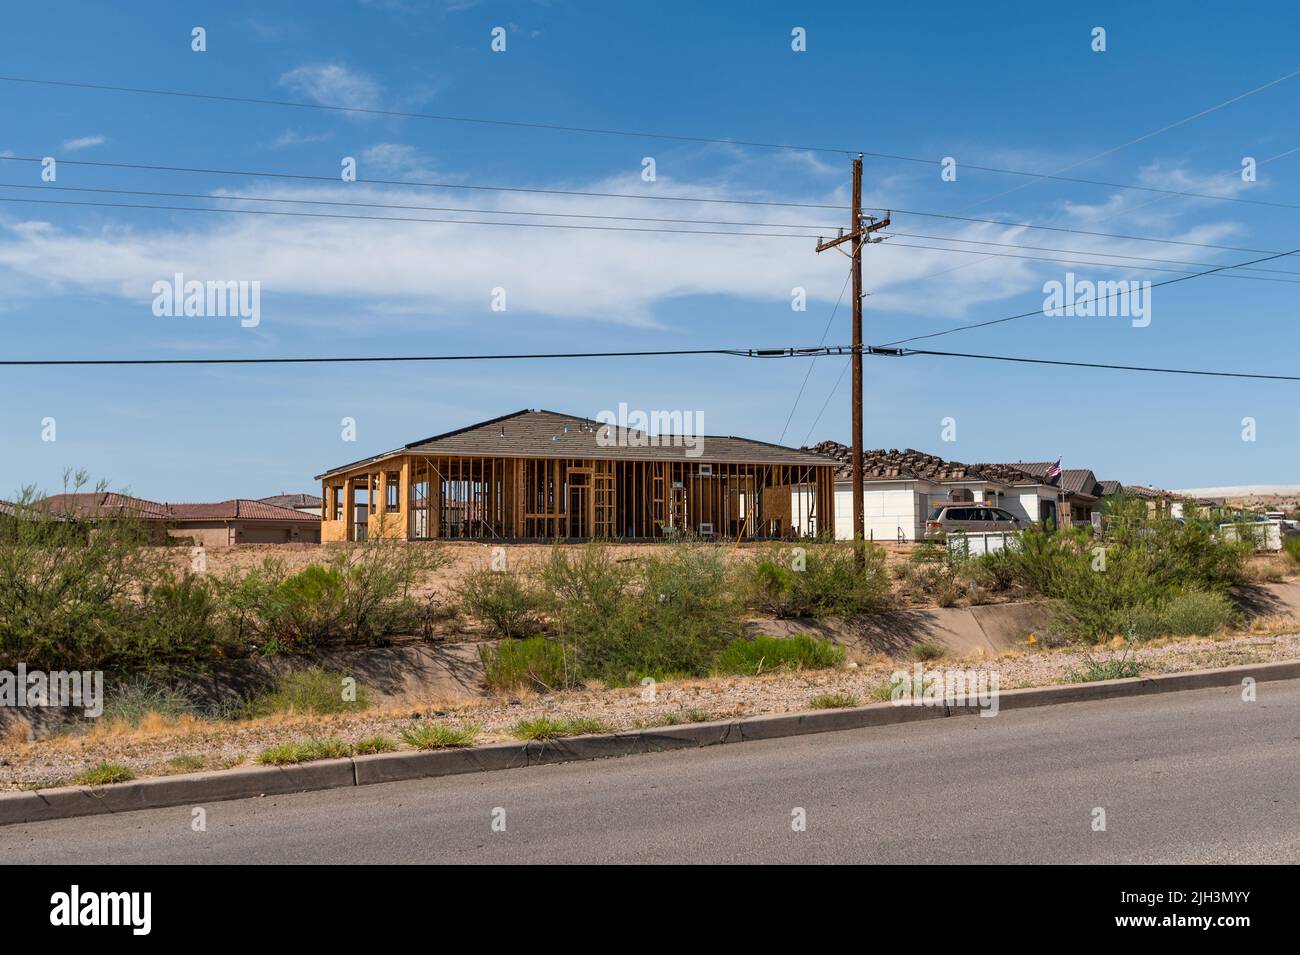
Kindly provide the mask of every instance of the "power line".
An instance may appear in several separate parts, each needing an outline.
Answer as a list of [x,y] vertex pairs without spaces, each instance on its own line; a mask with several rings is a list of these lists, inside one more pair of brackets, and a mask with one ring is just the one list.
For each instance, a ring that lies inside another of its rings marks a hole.
[[[951,248],[901,242],[891,244],[896,247],[988,257],[997,257],[1097,267],[1118,270],[1140,270],[1144,272],[1174,273],[1187,276],[1212,274],[1209,272],[1194,272],[1190,270],[1135,263],[1117,262],[1101,262],[1075,258],[1064,258],[970,249]],[[1286,284],[1300,284],[1300,279],[1277,278],[1270,275],[1240,275],[1233,273],[1215,274],[1215,277],[1247,280],[1279,282]],[[1031,249],[1035,247],[1010,245],[1009,247]],[[1229,265],[1223,268],[1234,269],[1238,267]],[[1106,253],[1084,253],[1089,254],[1106,255]],[[1001,243],[986,243],[992,245],[1004,245]],[[964,241],[960,240],[945,239],[943,241]],[[965,240],[974,244],[976,240]],[[1281,274],[1300,274],[1291,272]]]
[[[377,216],[337,213],[319,213],[256,209],[219,208],[200,206],[182,206],[152,203],[117,203],[76,200],[0,197],[0,202],[9,203],[236,215],[275,216],[297,218],[320,218],[333,220],[489,226],[655,234],[776,238],[820,239],[825,234],[758,231],[743,231],[732,229],[685,229],[564,223],[547,223],[427,217]],[[1107,262],[960,249],[912,243],[891,243],[901,248],[1009,258],[1120,269],[1138,269],[1157,272],[1174,272],[1189,278],[1243,267],[1230,265],[1197,273],[1157,266]],[[1300,279],[1294,280],[1269,276],[1225,274],[1219,277],[1300,284]],[[780,226],[764,223],[735,223],[756,228],[776,228]],[[975,241],[949,239],[940,236],[942,241]],[[686,224],[700,220],[680,220]]]
[[[1221,109],[1264,90],[1268,89],[1300,74],[1300,68],[1266,83],[1207,108],[1179,119],[1164,126],[1091,156],[1077,160],[1056,171],[1063,172],[1108,156],[1134,145],[1152,138]],[[1026,187],[1027,183],[981,199],[967,208],[997,199]]]
[[[765,200],[750,200],[635,193],[619,193],[460,183],[359,178],[354,181],[359,184],[397,186],[415,188],[449,189],[598,198],[794,208],[827,209],[839,210],[841,205]],[[343,183],[339,175],[326,175],[149,164],[84,160],[58,159],[58,164],[111,169],[124,169],[208,175],[220,175],[329,183],[336,185]],[[42,164],[45,157],[8,156],[0,155],[0,160]]]
[[802,223],[775,223],[727,220],[709,220],[682,218],[512,210],[345,201],[339,200],[295,199],[268,197],[230,193],[196,193],[119,189],[100,187],[81,187],[11,183],[0,182],[0,188],[20,189],[40,191],[49,190],[103,194],[255,202],[285,204],[316,205],[421,211],[565,218],[752,227],[818,229],[833,232],[836,226]]
[[542,353],[387,356],[288,357],[115,359],[0,359],[0,366],[155,366],[178,365],[246,365],[431,362],[458,361],[546,360],[627,357],[670,357],[716,355],[754,359],[794,358],[821,355],[848,354],[850,346],[823,346],[812,347],[754,348],[712,348]]
[[318,213],[255,209],[233,209],[141,203],[113,203],[84,200],[65,200],[0,197],[0,202],[46,204],[69,206],[211,213],[221,214],[319,218],[341,220],[424,223],[579,230],[716,236],[720,235],[774,238],[820,238],[817,234],[803,233],[752,232],[728,230],[710,230],[612,226],[566,223],[509,222],[503,221],[387,216],[372,216],[336,213]]
[[519,121],[361,107],[321,104],[296,101],[161,89],[6,76],[0,76],[0,82],[112,92],[304,109],[329,112],[383,116],[453,123],[651,139],[707,144],[715,144],[812,152],[846,154],[854,151],[842,148],[707,137]]
[[1300,381],[1299,376],[1161,367],[1125,365],[1096,362],[1082,362],[1025,357],[912,349],[888,349],[881,351],[873,347],[868,350],[868,354],[901,357],[916,355],[963,358],[1018,363],[1151,373],[1284,381]]
[[900,214],[965,222],[998,225],[998,226],[1073,234],[1094,237],[1177,245],[1192,247],[1257,254],[1268,254],[1275,250],[1266,250],[1138,235],[1105,232],[1039,224],[914,210],[894,208],[890,210]]
[[[0,182],[0,188],[40,191],[49,190],[68,192],[285,204],[497,215],[701,225],[712,225],[755,228],[789,228],[822,230],[822,234],[834,232],[837,227],[823,224],[758,222],[741,220],[711,220],[683,218],[517,210],[499,210],[469,207],[437,206],[332,200],[275,198],[233,193],[200,193],[31,184]],[[1105,252],[1096,250],[1066,249],[971,239],[891,231],[890,235],[948,242],[1138,260],[1146,262],[1207,267],[1211,264]],[[900,243],[902,247],[958,252],[967,250],[919,246]],[[1300,275],[1300,271],[1257,269],[1246,269],[1252,271]],[[459,222],[465,220],[438,220],[416,219],[411,221]],[[1084,262],[1089,265],[1104,265],[1108,263]],[[1043,259],[1047,261],[1066,261],[1070,260]],[[241,210],[209,210],[236,212]]]
[[[768,200],[749,200],[636,193],[619,193],[457,183],[357,178],[356,182],[369,185],[582,197],[824,210],[839,209],[839,205]],[[512,212],[413,205],[254,197],[235,194],[220,196],[175,192],[20,184],[4,184],[13,188],[55,188],[76,191],[196,198],[212,198],[262,202],[316,204],[439,211],[457,211],[571,218],[608,218],[624,221],[699,222],[703,224],[734,224],[728,221],[706,220],[685,220],[639,216],[602,216],[573,213]],[[1251,253],[1268,253],[1264,250],[1139,235],[1111,233],[910,209],[894,209],[898,213],[917,216],[1134,241],[1139,241]],[[279,179],[340,184],[340,177],[297,173],[78,160],[58,160],[61,164],[105,168]],[[40,157],[0,156],[0,161],[41,163]],[[829,232],[831,227],[757,223],[743,223],[760,227],[826,228]]]
[[[782,430],[781,434],[776,443],[782,444],[791,422],[806,388],[816,361],[816,355],[810,359],[808,368]],[[818,345],[824,344],[849,284],[851,277],[851,272],[846,272],[846,276],[839,295],[831,312]]]
[[[898,346],[911,342],[1004,323],[1024,318],[1043,314],[1043,309],[1039,309],[1001,318],[910,337],[887,343],[886,347]],[[1251,265],[1300,253],[1300,248],[1267,256],[1234,265],[1226,265],[1203,271],[1151,283],[1149,289],[1178,283],[1228,270]],[[1113,298],[1122,293],[1116,291],[1100,297],[1095,296],[1072,304],[1080,305]]]

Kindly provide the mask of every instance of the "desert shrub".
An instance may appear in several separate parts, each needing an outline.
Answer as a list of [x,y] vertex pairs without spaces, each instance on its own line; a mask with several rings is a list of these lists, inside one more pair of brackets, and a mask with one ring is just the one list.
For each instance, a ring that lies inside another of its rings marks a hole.
[[303,649],[317,646],[342,633],[345,619],[345,577],[341,566],[309,565],[297,573],[283,579],[267,593],[259,609],[263,631],[289,649]]
[[1180,524],[1157,515],[1143,515],[1107,524],[1107,537],[1100,542],[1081,529],[1048,534],[1034,528],[1021,535],[1022,546],[1003,558],[1013,578],[1031,592],[1052,598],[1054,624],[1066,634],[1094,642],[1131,631],[1142,638],[1173,632],[1170,627],[1204,627],[1210,619],[1220,619],[1219,627],[1230,618],[1227,600],[1228,587],[1243,578],[1248,545],[1222,541],[1197,522]]
[[225,641],[221,623],[221,608],[215,589],[207,579],[189,572],[176,576],[168,568],[159,568],[157,580],[143,585],[137,612],[129,635],[123,635],[115,645],[111,663],[114,669],[133,671],[193,672],[203,668],[220,653]]
[[[22,490],[0,534],[0,665],[11,670],[18,662],[47,669],[100,669],[129,650],[138,628],[140,614],[134,598],[142,582],[156,579],[163,561],[141,543],[146,537],[138,516],[123,512],[94,526],[74,516],[56,511],[30,487]],[[84,473],[65,479],[65,492],[82,493],[86,483]]]
[[1300,563],[1300,535],[1294,535],[1283,540],[1283,549],[1285,553],[1293,562]]
[[330,714],[363,710],[370,706],[370,695],[362,684],[355,684],[354,700],[345,699],[345,690],[353,686],[344,682],[350,675],[314,667],[306,670],[285,673],[278,678],[274,688],[255,697],[246,704],[241,714],[248,719],[282,713]]
[[843,649],[826,640],[800,634],[789,638],[763,637],[737,639],[716,655],[713,666],[714,673],[753,675],[766,672],[832,668],[842,663],[845,653]]
[[1163,634],[1178,636],[1202,636],[1215,632],[1234,621],[1236,613],[1230,600],[1223,594],[1192,588],[1187,588],[1169,597],[1161,608]]
[[945,648],[939,643],[928,641],[921,641],[911,646],[911,654],[913,658],[918,661],[928,661],[940,658],[946,653]]
[[866,546],[866,566],[860,571],[856,565],[852,545],[821,544],[797,547],[777,546],[738,566],[739,588],[747,605],[778,617],[806,617],[847,616],[873,612],[884,605],[890,590],[883,549],[870,545]]
[[106,681],[104,706],[100,720],[107,724],[120,724],[136,728],[147,716],[156,715],[171,719],[195,713],[198,709],[194,700],[183,690],[140,674],[123,678],[108,677]]
[[575,662],[563,643],[539,635],[523,640],[505,640],[494,646],[483,645],[480,649],[480,657],[484,665],[486,686],[493,691],[509,692],[527,689],[547,692],[572,686],[576,681]]
[[494,632],[506,637],[526,636],[541,629],[541,612],[545,603],[544,595],[519,571],[498,571],[480,569],[468,573],[462,582],[459,596],[464,606]]
[[603,615],[581,614],[561,621],[561,638],[575,649],[580,675],[585,679],[598,678],[612,685],[624,685],[648,676],[662,679],[671,674],[707,674],[715,654],[742,633],[737,604],[729,585],[728,570],[723,551],[713,546],[678,542],[642,560],[639,575]]
[[900,578],[913,598],[933,600],[938,606],[952,607],[965,593],[965,587],[959,573],[959,567],[969,562],[952,557],[945,547],[927,542],[917,546],[912,552]]

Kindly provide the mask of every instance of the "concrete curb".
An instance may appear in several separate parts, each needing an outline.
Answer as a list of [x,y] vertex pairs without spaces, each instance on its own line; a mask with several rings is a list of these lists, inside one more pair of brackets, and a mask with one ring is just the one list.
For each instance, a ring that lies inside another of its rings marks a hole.
[[[524,743],[502,743],[459,749],[387,753],[277,767],[255,767],[154,778],[100,787],[73,787],[0,794],[0,826],[64,818],[282,794],[545,765],[896,724],[979,712],[971,706],[898,706],[880,703],[861,707],[765,716]],[[1244,678],[1267,682],[1300,678],[1300,661],[1284,661],[1118,680],[1010,690],[999,693],[999,711],[1217,687],[1239,686]]]

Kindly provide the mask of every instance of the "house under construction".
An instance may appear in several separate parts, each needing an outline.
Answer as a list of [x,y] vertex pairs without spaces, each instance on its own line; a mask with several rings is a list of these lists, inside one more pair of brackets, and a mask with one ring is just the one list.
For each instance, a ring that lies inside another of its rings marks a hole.
[[692,536],[738,539],[806,536],[833,529],[834,460],[804,451],[737,437],[657,435],[609,423],[542,410],[525,410],[402,446],[389,452],[328,470],[322,476],[322,541],[357,541],[376,536],[410,539],[541,540],[607,538],[637,540]]

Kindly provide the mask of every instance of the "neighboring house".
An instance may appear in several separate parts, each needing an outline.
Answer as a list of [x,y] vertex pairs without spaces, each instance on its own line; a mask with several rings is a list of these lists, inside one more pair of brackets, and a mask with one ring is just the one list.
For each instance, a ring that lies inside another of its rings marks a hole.
[[301,493],[296,494],[286,493],[258,499],[262,503],[288,508],[320,518],[322,512],[322,499],[316,495]]
[[[1162,513],[1174,518],[1207,514],[1213,509],[1221,506],[1220,502],[1205,498],[1190,498],[1170,491],[1142,485],[1131,484],[1123,486],[1123,495],[1146,501],[1149,509],[1153,513]],[[1189,504],[1193,513],[1188,515]]]
[[[1092,512],[1100,509],[1100,501],[1104,491],[1091,469],[1066,469],[1062,470],[1060,476],[1052,482],[1052,486],[1059,488],[1063,495],[1062,523],[1066,525],[1085,525],[1090,523]],[[1049,469],[1053,467],[1053,462],[1012,462],[1003,466],[1019,470],[1045,482]]]
[[[1060,493],[1057,488],[1011,465],[967,465],[911,449],[902,451],[877,449],[864,452],[864,531],[868,539],[878,541],[913,541],[923,539],[927,517],[934,507],[953,502],[980,502],[1004,509],[1028,523],[1043,521],[1055,524]],[[833,459],[839,464],[835,473],[835,539],[852,540],[853,526],[851,449],[839,442],[824,441],[808,449]]]
[[52,514],[92,522],[117,519],[131,519],[140,522],[159,540],[167,536],[184,539],[207,546],[222,546],[244,543],[314,543],[320,541],[320,523],[317,517],[296,510],[244,499],[235,499],[219,503],[175,504],[160,503],[112,492],[78,492],[52,495],[46,499]]
[[603,422],[544,410],[524,410],[408,444],[357,462],[334,467],[320,475],[323,501],[322,540],[351,541],[379,535],[402,539],[546,540],[599,538],[654,539],[690,534],[728,539],[784,537],[816,533],[821,515],[833,512],[833,461],[806,451],[730,436],[659,436]]
[[311,514],[254,500],[234,499],[218,503],[174,504],[168,506],[170,513],[168,524],[172,536],[191,539],[193,543],[208,546],[224,546],[240,544],[319,543],[321,539],[320,519]]

